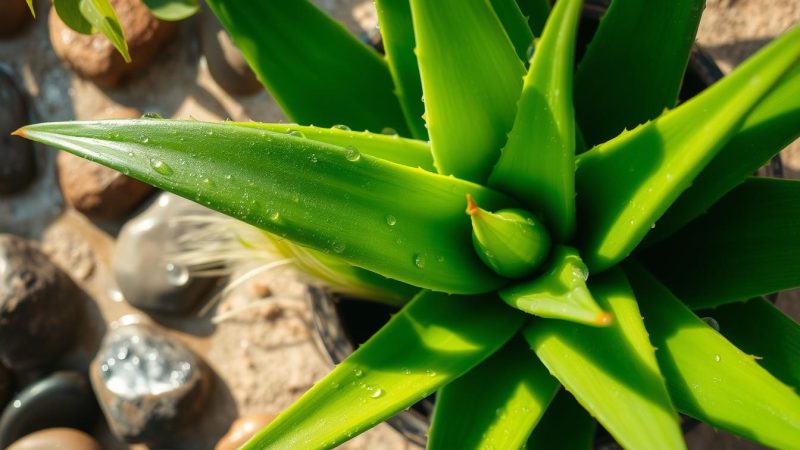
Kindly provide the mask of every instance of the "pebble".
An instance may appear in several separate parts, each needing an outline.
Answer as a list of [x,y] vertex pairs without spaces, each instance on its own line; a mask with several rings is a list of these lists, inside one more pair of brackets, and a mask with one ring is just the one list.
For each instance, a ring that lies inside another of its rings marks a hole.
[[7,450],[51,450],[55,449],[62,450],[102,450],[101,446],[93,437],[82,431],[69,428],[48,428],[28,435],[14,442]]
[[258,432],[273,420],[277,416],[273,414],[254,414],[248,416],[242,417],[233,422],[227,433],[219,440],[215,447],[215,450],[235,450],[239,448]]
[[203,53],[206,59],[209,71],[214,81],[230,95],[250,95],[263,90],[263,88],[239,49],[234,45],[230,37],[213,14],[208,8],[204,8],[202,15],[201,44]]
[[42,253],[34,243],[13,235],[0,234],[0,343],[0,362],[14,370],[26,370],[41,367],[53,361],[72,345],[82,317],[82,304],[78,289],[72,281]]
[[[12,78],[0,70],[0,102],[3,106],[0,110],[0,162],[0,195],[16,193],[29,185],[35,174],[34,152],[30,141],[9,134],[28,122],[28,113],[25,98],[16,86]],[[0,7],[1,14],[5,7]],[[5,0],[1,3],[8,3]]]
[[160,47],[167,43],[173,35],[176,28],[175,23],[157,20],[140,0],[110,0],[126,36],[132,62],[127,64],[108,39],[102,34],[85,35],[77,33],[66,26],[52,7],[49,16],[49,32],[53,50],[69,69],[103,87],[112,87],[118,84],[125,75],[138,73],[153,59]]
[[[66,202],[82,213],[90,217],[104,219],[117,219],[127,214],[145,198],[154,188],[112,169],[65,152],[59,152],[57,159],[58,177],[60,188]],[[120,107],[108,110],[93,119],[125,119],[138,118],[143,114],[134,108]]]
[[4,0],[0,2],[0,37],[9,37],[14,35],[26,27],[33,19],[27,4],[21,0]]
[[208,214],[212,212],[173,194],[161,193],[152,205],[125,225],[120,231],[114,252],[113,267],[115,279],[124,298],[133,306],[146,310],[177,314],[187,313],[197,306],[217,280],[212,278],[197,278],[190,275],[188,269],[180,264],[171,262],[167,255],[176,251],[178,238],[185,235],[193,226],[177,219],[187,214],[196,215]]
[[179,342],[148,325],[133,323],[112,328],[105,338],[97,355],[90,365],[90,379],[107,421],[113,433],[119,438],[129,443],[144,442],[154,442],[167,437],[184,423],[192,423],[205,404],[210,382],[206,369],[192,352]]
[[62,371],[53,374],[30,385],[14,397],[4,410],[0,419],[0,448],[6,448],[10,444],[31,433],[48,428],[59,427],[74,428],[89,432],[93,427],[98,414],[97,405],[86,376],[78,372]]

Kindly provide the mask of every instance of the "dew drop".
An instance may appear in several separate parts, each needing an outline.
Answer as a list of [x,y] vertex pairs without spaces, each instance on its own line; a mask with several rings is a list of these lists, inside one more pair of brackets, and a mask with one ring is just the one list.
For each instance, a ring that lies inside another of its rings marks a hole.
[[153,112],[145,112],[141,117],[141,118],[146,119],[163,119],[163,118],[160,114]]
[[721,356],[718,354],[717,353],[714,357],[715,362],[719,363],[721,360]]
[[232,179],[232,175],[231,174],[227,174],[226,176],[225,174],[225,178],[226,180],[230,180]]
[[388,226],[393,226],[395,225],[397,221],[396,217],[390,214],[388,215],[386,215],[385,220]]
[[535,44],[533,43],[531,43],[527,49],[526,53],[528,61],[530,61],[532,58],[535,52]]
[[427,369],[426,372],[426,374],[430,377],[435,377],[437,374],[437,372],[431,369]]
[[267,213],[269,220],[273,221],[277,221],[280,217],[280,212],[276,209],[268,209]]
[[332,244],[332,248],[335,253],[342,253],[346,249],[346,245],[344,242],[338,241],[334,241]]
[[406,368],[402,368],[401,371],[404,375],[410,375],[411,373],[410,369]]
[[305,136],[301,131],[295,130],[290,130],[287,134],[291,136],[300,138],[304,138]]
[[164,162],[158,159],[151,159],[150,162],[151,167],[158,173],[165,176],[171,175],[173,172],[172,168]]
[[361,154],[357,148],[352,146],[348,146],[345,150],[345,158],[349,161],[353,162],[357,161],[361,158]]
[[717,320],[712,317],[703,317],[702,320],[708,325],[712,328],[717,331],[720,331],[720,326]]
[[396,136],[398,136],[398,134],[396,130],[390,127],[386,127],[382,129],[381,133],[385,135]]
[[416,267],[421,269],[425,267],[426,262],[427,258],[425,254],[416,254],[414,258],[414,264]]
[[380,388],[376,388],[378,389],[375,389],[371,396],[371,398],[377,399],[383,395],[383,390]]
[[317,163],[318,161],[318,159],[316,155],[315,154],[311,154],[309,158],[309,160],[313,163]]
[[147,144],[149,141],[150,140],[149,137],[145,136],[144,135],[141,139],[141,141],[143,144]]
[[354,367],[353,372],[356,377],[362,377],[364,374],[363,370],[359,368],[355,368]]
[[333,129],[345,131],[351,131],[350,127],[349,127],[346,125],[341,124],[337,124],[330,127]]

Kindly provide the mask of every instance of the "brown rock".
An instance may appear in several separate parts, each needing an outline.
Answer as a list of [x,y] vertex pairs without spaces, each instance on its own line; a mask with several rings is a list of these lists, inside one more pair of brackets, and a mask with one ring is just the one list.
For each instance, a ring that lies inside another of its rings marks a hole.
[[28,7],[24,0],[4,0],[0,2],[0,37],[6,37],[14,35],[32,21],[32,16]]
[[79,293],[73,282],[60,270],[33,244],[17,236],[0,233],[0,343],[0,361],[10,368],[16,370],[24,370],[42,366],[52,361],[71,345],[80,325],[81,307]]
[[231,426],[229,430],[220,440],[215,446],[215,450],[235,450],[239,448],[258,432],[273,420],[277,416],[273,414],[254,414],[237,419]]
[[129,47],[132,63],[126,63],[108,39],[103,34],[83,35],[68,28],[51,7],[49,20],[50,38],[54,51],[67,67],[86,78],[101,86],[112,87],[117,84],[124,75],[137,72],[147,65],[160,47],[164,43],[173,35],[176,25],[171,22],[160,21],[154,17],[140,0],[110,0],[119,19]]
[[64,450],[102,450],[97,441],[89,435],[81,431],[68,428],[51,428],[38,431],[22,438],[13,443],[7,450],[51,450],[55,449]]
[[[60,152],[57,159],[59,185],[66,202],[82,213],[95,218],[112,219],[119,218],[129,212],[143,200],[152,190],[151,186],[126,176],[121,173],[109,168],[64,152]],[[142,115],[137,109],[121,107],[109,110],[95,119],[114,119],[137,118]]]

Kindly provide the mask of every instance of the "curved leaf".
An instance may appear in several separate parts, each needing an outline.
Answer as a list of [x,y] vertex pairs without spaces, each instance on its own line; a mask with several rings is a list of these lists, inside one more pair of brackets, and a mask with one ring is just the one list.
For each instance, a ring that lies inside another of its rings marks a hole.
[[750,298],[800,286],[800,181],[774,179],[752,178],[729,193],[710,210],[672,237],[649,249],[642,255],[642,259],[655,276],[691,308],[707,308],[726,303],[746,300]]
[[713,318],[719,328],[720,333],[743,351],[757,357],[757,362],[784,383],[796,390],[800,387],[800,325],[781,311],[774,305],[763,298],[756,298],[745,302],[728,304],[698,313],[699,315]]
[[555,239],[562,242],[570,238],[575,228],[575,138],[574,115],[572,103],[572,76],[576,34],[580,16],[582,0],[564,0],[556,5],[546,25],[531,62],[531,67],[526,76],[513,127],[497,164],[492,171],[489,180],[489,185],[511,194],[542,215],[549,224]]
[[592,280],[590,287],[599,305],[614,315],[615,321],[611,326],[603,328],[590,327],[565,321],[544,319],[533,322],[524,329],[524,335],[547,368],[609,432],[623,448],[641,449],[685,449],[676,413],[668,395],[635,299],[622,271],[616,269]]
[[623,129],[635,127],[660,115],[664,109],[673,107],[676,103],[705,0],[614,0],[600,22],[599,27],[578,67],[575,77],[575,101],[576,117],[588,145],[596,145],[618,135]]
[[436,172],[430,147],[426,142],[403,138],[396,135],[388,135],[357,131],[352,131],[342,126],[335,126],[331,128],[323,128],[293,124],[276,124],[253,122],[226,122],[235,125],[260,129],[280,133],[288,133],[294,131],[306,138],[335,145],[341,147],[355,149],[365,154],[410,167],[418,167],[432,172]]
[[528,53],[530,48],[534,41],[534,37],[526,19],[515,0],[490,0],[493,10],[500,20],[520,60],[526,64],[529,59]]
[[412,135],[415,139],[428,140],[428,133],[423,119],[424,107],[422,100],[422,88],[419,70],[415,53],[415,40],[409,0],[376,0],[375,5],[377,10],[386,58],[394,82],[395,90]]
[[119,21],[113,8],[108,0],[80,0],[79,9],[84,18],[92,25],[92,29],[100,32],[105,35],[122,56],[126,63],[131,61],[127,43]]
[[534,36],[540,36],[551,9],[549,0],[517,0],[518,6],[528,21],[529,26]]
[[435,164],[440,173],[478,182],[484,182],[498,157],[514,119],[515,107],[521,90],[524,68],[502,26],[487,0],[411,0],[411,6],[419,64],[426,107],[426,117]]
[[738,131],[671,207],[659,221],[658,227],[649,234],[643,244],[657,242],[672,234],[703,213],[730,190],[743,182],[782,149],[800,136],[800,63],[782,78],[782,80],[771,93],[754,108]]
[[592,271],[600,271],[612,266],[630,254],[660,217],[712,159],[739,127],[752,108],[773,89],[784,73],[794,66],[800,57],[800,27],[796,27],[771,43],[725,78],[697,96],[655,120],[617,137],[581,155],[577,161],[576,184],[578,213],[581,218],[580,235],[584,260]]
[[36,16],[33,0],[26,0],[28,6],[33,17],[35,18]]
[[521,448],[553,398],[559,386],[557,380],[551,376],[521,338],[513,338],[503,348],[464,375],[439,390],[437,397],[429,435],[428,450],[471,449],[517,449]]
[[453,293],[477,293],[490,291],[505,283],[485,267],[473,250],[470,241],[470,221],[463,211],[464,197],[469,194],[490,207],[500,208],[514,202],[501,194],[475,184],[400,165],[324,143],[237,125],[156,119],[88,122],[69,122],[32,125],[17,131],[20,135],[85,157],[182,196],[300,244],[335,255],[352,264],[391,278],[421,287]]
[[154,16],[162,20],[171,21],[179,21],[194,15],[200,8],[198,0],[142,0],[150,10]]
[[90,34],[94,32],[92,24],[84,17],[80,9],[80,5],[83,0],[53,0],[53,5],[58,16],[62,21],[66,25],[72,30],[82,34]]
[[360,42],[339,23],[327,16],[307,0],[281,0],[241,1],[207,0],[209,5],[241,51],[250,66],[288,116],[299,123],[329,127],[338,124],[343,124],[357,130],[368,130],[379,132],[388,126],[404,136],[409,134],[387,64],[380,56]]
[[331,448],[364,431],[423,398],[464,373],[493,353],[515,334],[524,321],[524,315],[516,313],[493,297],[460,297],[423,292],[397,314],[385,326],[246,444],[243,449]]
[[631,264],[626,268],[635,291],[654,345],[658,348],[656,355],[667,382],[671,397],[681,412],[704,421],[715,427],[725,429],[773,448],[796,448],[800,438],[800,397],[791,389],[776,379],[756,363],[753,357],[742,352],[716,331],[696,316],[654,278],[638,266]]

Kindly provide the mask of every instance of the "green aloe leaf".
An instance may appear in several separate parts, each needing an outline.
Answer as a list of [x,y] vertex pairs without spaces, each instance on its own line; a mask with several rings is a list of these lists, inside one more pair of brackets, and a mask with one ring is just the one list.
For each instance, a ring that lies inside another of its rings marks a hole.
[[502,349],[464,375],[438,390],[427,449],[518,449],[522,447],[557,391],[559,385],[528,347],[522,338],[514,338]]
[[588,270],[575,249],[561,246],[556,248],[552,261],[552,267],[545,273],[532,281],[506,288],[500,291],[501,298],[510,305],[527,313],[547,318],[560,319],[596,326],[608,326],[613,320],[613,316],[601,308],[594,299],[586,284],[588,277]]
[[737,130],[752,108],[773,89],[784,73],[795,65],[800,57],[800,27],[796,27],[771,43],[729,75],[699,95],[655,120],[623,134],[581,155],[577,161],[576,184],[578,213],[582,217],[580,233],[583,258],[592,271],[601,271],[624,259],[638,244],[661,216],[710,161]]
[[540,36],[544,27],[546,21],[551,9],[549,0],[517,0],[518,6],[528,21],[529,26],[534,36]]
[[226,122],[239,126],[256,128],[278,133],[292,133],[310,139],[331,144],[351,150],[356,150],[365,154],[414,168],[418,167],[432,172],[436,172],[429,143],[417,140],[402,138],[397,135],[390,135],[359,131],[352,131],[342,125],[326,128],[293,124],[277,124],[253,122]]
[[399,100],[407,123],[414,138],[424,140],[428,140],[428,133],[423,119],[424,107],[422,100],[422,88],[417,60],[414,50],[415,44],[413,25],[409,0],[376,0],[375,5],[377,10],[386,58],[394,82],[395,92]]
[[633,0],[613,0],[578,67],[575,77],[575,101],[576,117],[588,145],[598,144],[616,136],[625,128],[631,128],[659,116],[664,108],[670,108],[675,105],[696,33],[705,0],[675,0],[671,1]]
[[651,275],[638,266],[631,264],[626,268],[635,291],[653,343],[658,349],[656,355],[667,382],[671,397],[680,411],[710,424],[773,448],[796,448],[800,438],[800,397],[791,389],[772,376],[749,355],[742,352],[702,320],[696,316]]
[[507,35],[511,41],[518,56],[522,62],[527,63],[529,57],[528,53],[533,43],[534,37],[528,24],[527,19],[523,14],[515,0],[490,0],[493,10],[502,23]]
[[82,34],[90,34],[96,31],[93,28],[92,24],[85,18],[80,9],[80,6],[83,0],[53,0],[53,4],[58,17],[71,29]]
[[647,236],[645,243],[655,242],[672,234],[704,212],[734,187],[743,182],[774,155],[800,136],[800,63],[782,78],[782,80],[771,93],[754,108],[742,125],[740,129],[678,199],[659,221],[657,228]]
[[195,14],[199,9],[199,4],[198,0],[142,0],[150,10],[154,16],[160,19],[168,21],[176,21],[185,19]]
[[185,197],[304,246],[336,255],[351,264],[406,283],[452,293],[479,293],[498,288],[505,281],[485,267],[472,248],[470,241],[470,221],[463,211],[464,198],[468,193],[482,203],[494,208],[513,205],[513,201],[494,191],[472,183],[400,165],[321,142],[231,124],[155,119],[89,122],[69,122],[32,125],[19,130],[17,134],[71,152],[121,171],[143,181]]
[[796,390],[800,385],[800,325],[764,298],[759,297],[743,302],[724,305],[711,310],[701,311],[698,315],[712,318],[722,334],[741,350],[757,357],[757,362],[777,378]]
[[556,5],[546,25],[531,62],[531,66],[525,80],[514,124],[500,158],[489,179],[489,184],[513,195],[535,211],[540,211],[553,232],[555,239],[562,242],[570,238],[575,228],[575,138],[574,115],[572,103],[572,75],[576,33],[581,11],[582,0],[563,0]]
[[641,257],[649,268],[675,295],[692,308],[706,308],[750,298],[800,286],[800,203],[800,181],[758,178],[751,178],[725,196],[710,210],[672,237],[649,249]]
[[676,414],[669,397],[634,296],[623,273],[616,269],[592,280],[590,287],[599,305],[613,314],[615,319],[611,326],[602,328],[590,327],[566,321],[543,319],[533,322],[524,329],[524,335],[546,367],[605,428],[623,448],[670,449],[685,449]]
[[475,366],[498,349],[515,334],[524,321],[524,315],[516,313],[493,297],[462,297],[423,292],[391,319],[384,327],[245,445],[244,450],[290,448],[331,448],[377,424],[399,411],[422,399]]
[[26,0],[28,6],[33,17],[35,18],[36,16],[33,0]]
[[513,123],[517,100],[521,91],[524,68],[502,26],[487,0],[411,0],[418,59],[426,107],[426,117],[435,164],[440,173],[478,182],[485,181],[505,142],[507,133]]
[[593,446],[596,427],[596,422],[587,411],[583,409],[569,392],[561,390],[556,396],[539,422],[528,440],[525,449],[530,450],[591,450]]
[[120,23],[113,8],[108,0],[81,0],[79,4],[79,8],[82,15],[91,24],[93,29],[98,31],[107,37],[121,55],[126,62],[130,62],[131,60],[127,43]]
[[330,18],[307,0],[226,1],[222,0],[208,0],[208,4],[217,16],[260,80],[291,119],[300,123],[329,127],[338,124],[345,124],[353,129],[379,132],[388,126],[404,136],[410,135],[397,97],[388,65],[379,55],[352,36],[341,24]]

